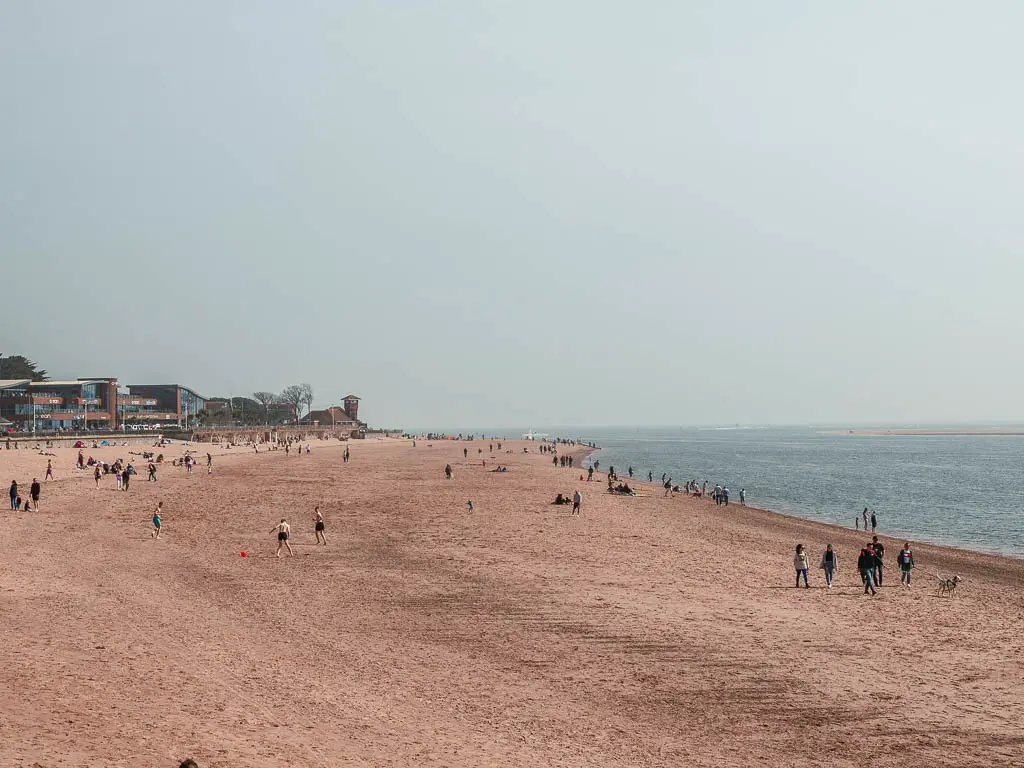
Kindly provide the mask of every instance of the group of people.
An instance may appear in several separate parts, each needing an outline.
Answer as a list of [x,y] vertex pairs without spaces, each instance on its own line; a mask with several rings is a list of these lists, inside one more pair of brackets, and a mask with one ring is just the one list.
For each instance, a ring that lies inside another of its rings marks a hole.
[[23,500],[16,480],[12,480],[9,491],[12,510],[39,511],[39,505],[41,494],[41,485],[37,478],[33,478],[28,497]]
[[[877,595],[876,587],[881,587],[883,582],[885,547],[876,535],[860,551],[857,562],[857,568],[864,587],[864,594]],[[911,583],[911,575],[915,565],[914,555],[909,542],[905,542],[896,559],[901,575],[901,585],[908,588]],[[824,573],[827,588],[831,588],[835,576],[839,567],[839,558],[832,544],[828,544],[821,558],[819,567]],[[799,588],[802,577],[805,588],[809,588],[808,573],[810,566],[809,556],[802,544],[797,544],[793,561],[796,577],[795,586]]]
[[[116,489],[120,491],[128,491],[131,477],[135,475],[136,471],[133,464],[129,461],[126,466],[121,458],[109,465],[104,462],[96,462],[94,466],[94,478],[97,489],[103,474],[115,474]],[[155,480],[155,465],[150,461],[150,480]]]
[[[276,534],[278,545],[274,556],[280,558],[282,549],[286,549],[289,556],[293,556],[294,552],[290,546],[291,532],[291,527],[286,518],[282,518],[270,531],[271,534]],[[325,533],[325,518],[317,505],[314,509],[314,529],[316,544],[327,546],[327,541]]]
[[553,464],[556,466],[573,468],[574,457],[570,455],[555,455],[553,458]]
[[876,530],[877,524],[877,518],[874,510],[869,510],[869,508],[865,507],[861,516],[859,517],[855,517],[855,530],[860,528],[861,517],[863,519],[863,527],[866,532],[869,522],[872,533]]

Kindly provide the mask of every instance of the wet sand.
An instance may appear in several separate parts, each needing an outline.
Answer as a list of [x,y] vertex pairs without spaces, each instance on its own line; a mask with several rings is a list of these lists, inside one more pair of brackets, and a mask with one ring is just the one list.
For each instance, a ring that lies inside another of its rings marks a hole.
[[[157,483],[146,483],[143,463],[128,493],[117,493],[111,476],[96,490],[90,473],[73,472],[74,450],[58,449],[57,481],[44,486],[42,513],[0,513],[3,644],[0,671],[0,766],[172,766],[191,755],[201,767],[480,765],[595,766],[1011,766],[1024,756],[1021,624],[1024,619],[1024,561],[916,544],[915,586],[901,590],[893,561],[902,541],[886,539],[887,579],[877,598],[864,597],[853,566],[866,535],[775,514],[648,491],[647,497],[609,497],[601,480],[579,482],[580,469],[557,469],[536,452],[488,453],[487,443],[352,441],[352,462],[343,465],[341,444],[314,443],[311,455],[217,450],[213,476],[164,465]],[[826,591],[820,570],[812,569],[812,589],[793,589],[792,550],[798,540],[809,547],[813,567],[830,540],[841,555],[838,586]],[[25,451],[0,451],[0,480],[43,478],[47,459]],[[293,522],[295,558],[276,560],[270,528],[283,516]],[[585,493],[581,518],[549,502],[577,487]],[[936,573],[966,578],[953,600],[935,596]],[[325,511],[329,547],[314,547],[313,504]],[[164,500],[164,539],[150,539],[150,517],[157,500]],[[126,449],[85,450],[109,460]],[[506,475],[487,472],[499,461],[512,469]],[[446,461],[456,469],[453,481],[443,479]]]

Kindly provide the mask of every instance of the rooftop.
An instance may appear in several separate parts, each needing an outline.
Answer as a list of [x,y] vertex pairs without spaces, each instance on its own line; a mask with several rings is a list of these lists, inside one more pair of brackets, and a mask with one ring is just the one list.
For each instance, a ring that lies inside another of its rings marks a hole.
[[82,379],[78,380],[50,380],[33,382],[29,385],[34,388],[39,388],[49,386],[76,386],[93,384],[108,383],[109,379]]
[[191,388],[179,384],[169,383],[163,384],[132,384],[126,385],[130,392],[136,388],[159,387],[172,387],[186,391],[190,393],[199,399],[206,400],[206,398]]
[[0,389],[5,389],[10,388],[21,387],[31,383],[31,379],[0,379]]

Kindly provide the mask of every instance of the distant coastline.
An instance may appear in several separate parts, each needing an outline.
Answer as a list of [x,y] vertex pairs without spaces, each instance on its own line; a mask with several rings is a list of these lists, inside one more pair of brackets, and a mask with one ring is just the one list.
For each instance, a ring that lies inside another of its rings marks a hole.
[[1024,428],[1018,427],[1013,429],[999,428],[918,429],[905,428],[838,429],[821,431],[818,434],[829,435],[882,436],[890,435],[897,436],[1024,436]]

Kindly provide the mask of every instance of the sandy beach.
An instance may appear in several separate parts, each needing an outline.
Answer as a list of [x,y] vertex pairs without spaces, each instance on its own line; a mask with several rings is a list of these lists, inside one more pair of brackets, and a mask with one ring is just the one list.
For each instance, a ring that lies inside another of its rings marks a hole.
[[[0,612],[3,618],[0,719],[0,765],[33,768],[86,765],[171,767],[192,756],[202,768],[308,766],[1012,766],[1024,761],[1023,639],[1024,561],[918,544],[913,588],[901,589],[894,558],[903,540],[886,539],[886,581],[876,598],[863,596],[854,563],[867,535],[731,504],[726,508],[640,484],[646,497],[610,496],[600,474],[589,484],[518,440],[492,452],[484,442],[351,441],[352,462],[342,463],[343,444],[313,442],[310,455],[215,448],[213,474],[164,465],[155,484],[146,482],[143,461],[128,493],[117,493],[110,475],[96,489],[90,472],[74,471],[75,449],[55,450],[56,481],[44,484],[41,512],[12,512],[3,498]],[[46,457],[25,450],[0,452],[0,479],[27,485],[45,474]],[[793,589],[792,552],[798,540],[811,552],[811,589]],[[271,527],[283,517],[292,522],[295,557],[275,559]],[[828,541],[840,553],[839,583],[828,591],[816,566]],[[577,488],[585,494],[580,518],[550,501]],[[936,596],[936,575],[965,578],[954,599]],[[325,512],[328,547],[314,546],[313,505]],[[153,541],[149,517],[160,499],[164,504],[164,538]],[[110,447],[84,453],[110,460],[129,449]],[[163,450],[169,459],[182,455],[181,444]]]

